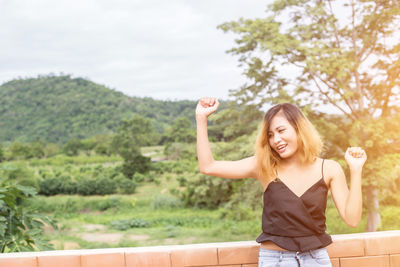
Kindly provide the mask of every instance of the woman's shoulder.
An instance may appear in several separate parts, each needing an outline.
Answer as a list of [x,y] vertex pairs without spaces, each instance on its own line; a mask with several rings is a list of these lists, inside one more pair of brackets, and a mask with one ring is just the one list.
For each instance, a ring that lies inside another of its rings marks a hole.
[[323,159],[324,161],[324,171],[326,168],[327,172],[328,170],[331,171],[335,171],[339,168],[340,169],[342,169],[341,165],[336,160],[330,159]]
[[330,183],[332,179],[334,179],[338,174],[343,172],[343,170],[340,164],[336,160],[330,159],[324,159],[323,168],[323,172],[325,179],[327,183]]

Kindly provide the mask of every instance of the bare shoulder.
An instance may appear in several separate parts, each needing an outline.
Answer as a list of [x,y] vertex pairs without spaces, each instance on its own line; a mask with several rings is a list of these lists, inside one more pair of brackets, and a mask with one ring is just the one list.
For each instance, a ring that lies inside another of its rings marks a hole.
[[326,183],[329,185],[331,184],[332,180],[339,176],[343,173],[343,170],[341,166],[337,161],[329,159],[326,159],[324,162],[324,175]]

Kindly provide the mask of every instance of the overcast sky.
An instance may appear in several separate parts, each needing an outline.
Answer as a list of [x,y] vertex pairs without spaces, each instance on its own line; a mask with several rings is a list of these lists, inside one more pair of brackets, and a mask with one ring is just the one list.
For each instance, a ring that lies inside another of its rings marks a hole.
[[254,18],[264,16],[269,0],[243,0],[239,1],[225,0],[171,0],[167,1],[159,0],[108,0],[84,1],[48,0],[0,0],[0,84],[19,77],[35,77],[40,74],[61,73],[70,74],[74,77],[84,77],[131,96],[147,96],[159,99],[197,99],[205,95],[227,99],[229,94],[229,89],[237,88],[245,82],[236,57],[225,52],[234,46],[234,36],[216,28],[219,24],[241,18]]

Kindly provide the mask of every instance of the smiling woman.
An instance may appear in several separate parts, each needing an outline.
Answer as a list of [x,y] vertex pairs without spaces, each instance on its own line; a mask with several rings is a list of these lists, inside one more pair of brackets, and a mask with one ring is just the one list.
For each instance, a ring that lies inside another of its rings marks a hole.
[[345,158],[349,166],[351,177],[351,186],[349,191],[344,173],[340,165],[332,160],[326,160],[319,157],[323,145],[318,133],[309,121],[296,106],[287,103],[274,106],[265,115],[262,128],[257,138],[255,155],[238,161],[215,161],[212,155],[208,138],[207,127],[207,117],[217,110],[219,103],[217,99],[206,97],[200,100],[196,108],[197,132],[197,152],[200,170],[204,174],[234,179],[251,177],[259,180],[264,189],[264,205],[262,217],[262,232],[256,241],[260,243],[259,262],[259,267],[274,266],[331,266],[326,246],[333,242],[331,238],[326,232],[325,213],[327,201],[327,194],[330,189],[332,196],[341,217],[349,226],[356,227],[360,221],[362,209],[361,180],[362,168],[366,160],[366,154],[361,148],[355,147],[348,148],[345,154]]

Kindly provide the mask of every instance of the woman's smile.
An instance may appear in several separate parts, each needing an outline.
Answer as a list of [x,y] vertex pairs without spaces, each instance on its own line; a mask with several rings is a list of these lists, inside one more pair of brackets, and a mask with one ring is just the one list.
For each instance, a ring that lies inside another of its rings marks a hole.
[[284,115],[278,113],[271,121],[268,133],[269,139],[269,143],[272,149],[277,153],[278,153],[281,158],[287,158],[292,156],[298,151],[297,133],[294,127],[290,123]]

